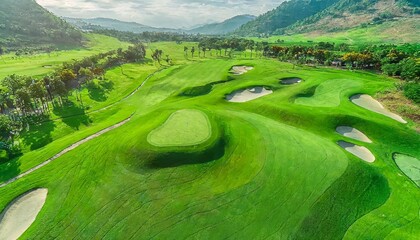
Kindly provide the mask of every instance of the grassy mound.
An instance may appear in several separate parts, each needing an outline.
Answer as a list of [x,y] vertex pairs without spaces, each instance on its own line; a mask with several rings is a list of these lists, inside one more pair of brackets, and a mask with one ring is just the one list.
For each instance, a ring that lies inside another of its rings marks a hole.
[[187,109],[185,110],[180,110],[174,113],[169,117],[165,123],[158,128],[152,131],[148,136],[148,142],[153,145],[160,147],[187,146],[191,146],[200,144],[204,142],[210,138],[212,132],[211,125],[207,116],[202,112],[197,110]]
[[296,104],[315,107],[336,107],[340,105],[341,97],[342,93],[347,90],[361,85],[357,81],[346,79],[335,79],[333,80],[329,80],[322,83],[318,86],[312,96],[302,97],[298,97],[295,101]]

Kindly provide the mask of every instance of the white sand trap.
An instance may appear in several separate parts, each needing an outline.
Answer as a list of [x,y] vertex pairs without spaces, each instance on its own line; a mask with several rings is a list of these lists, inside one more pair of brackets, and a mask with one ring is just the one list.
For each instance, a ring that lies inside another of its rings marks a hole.
[[384,115],[402,123],[408,123],[403,118],[398,115],[391,112],[384,108],[381,103],[380,103],[376,100],[370,96],[365,94],[359,94],[351,97],[350,100],[355,104],[359,106],[374,112]]
[[280,83],[283,85],[290,85],[297,84],[302,82],[302,79],[298,78],[283,78]]
[[347,126],[340,126],[336,128],[336,132],[346,137],[354,139],[360,141],[368,143],[372,143],[372,141],[363,133],[357,129]]
[[226,96],[226,100],[230,102],[234,102],[241,103],[251,101],[273,93],[274,92],[263,87],[256,87],[251,89],[239,90],[234,92]]
[[254,69],[253,67],[245,66],[234,66],[233,68],[232,66],[231,73],[232,73],[236,75],[241,75],[249,71]]
[[5,240],[14,240],[19,238],[31,225],[35,220],[38,214],[41,210],[46,200],[48,189],[37,189],[36,190],[28,192],[15,199],[12,203],[10,203],[0,216],[0,239]]
[[370,151],[370,150],[365,147],[355,145],[355,144],[350,143],[343,141],[339,141],[338,144],[339,145],[347,151],[358,157],[363,160],[367,162],[372,163],[375,161],[375,157]]

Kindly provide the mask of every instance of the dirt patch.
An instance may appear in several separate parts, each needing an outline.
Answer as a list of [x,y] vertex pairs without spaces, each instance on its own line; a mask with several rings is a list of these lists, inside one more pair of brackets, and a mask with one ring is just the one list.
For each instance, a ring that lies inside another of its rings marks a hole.
[[0,216],[0,239],[5,240],[11,240],[18,239],[32,224],[35,221],[38,214],[41,210],[46,201],[48,190],[46,189],[37,189],[32,191],[31,191],[24,194],[12,201],[2,213]]

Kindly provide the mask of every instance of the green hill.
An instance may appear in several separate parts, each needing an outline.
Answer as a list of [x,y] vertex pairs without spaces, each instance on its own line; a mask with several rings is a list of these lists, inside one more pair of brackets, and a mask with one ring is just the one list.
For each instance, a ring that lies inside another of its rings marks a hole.
[[415,19],[419,20],[420,15],[417,13],[419,5],[419,1],[411,0],[412,1],[400,0],[341,0],[325,10],[298,22],[288,27],[286,32],[296,33],[317,31],[328,32],[333,32],[361,26],[366,27],[377,25],[387,22],[403,22],[408,19]]
[[267,34],[274,34],[279,35],[283,34],[310,33],[316,32],[320,33],[344,31],[350,29],[360,27],[366,28],[379,25],[390,22],[401,22],[401,27],[408,29],[410,34],[415,34],[419,30],[411,24],[407,27],[404,23],[415,21],[418,27],[420,18],[419,11],[420,4],[418,0],[292,0],[283,3],[277,8],[269,12],[246,24],[239,29],[236,34],[244,36]]
[[287,27],[297,22],[322,11],[323,10],[337,2],[337,0],[290,0],[292,1],[283,2],[280,6],[275,9],[264,14],[258,17],[254,20],[240,27],[236,34],[241,35],[256,35],[261,34],[272,33],[276,31]]
[[257,17],[250,15],[240,15],[226,20],[220,23],[215,23],[209,24],[196,28],[193,29],[188,32],[192,33],[211,34],[226,34],[234,31],[241,27],[243,25],[255,19]]
[[83,19],[75,18],[64,18],[67,22],[82,30],[88,30],[106,29],[115,30],[129,32],[137,33],[148,32],[176,32],[179,30],[167,28],[157,28],[149,26],[134,22],[126,22],[114,19],[104,18]]
[[83,37],[81,33],[63,20],[55,16],[32,0],[2,0],[2,4],[0,4],[0,45],[9,48],[17,48],[22,46],[26,47],[44,45],[80,45]]

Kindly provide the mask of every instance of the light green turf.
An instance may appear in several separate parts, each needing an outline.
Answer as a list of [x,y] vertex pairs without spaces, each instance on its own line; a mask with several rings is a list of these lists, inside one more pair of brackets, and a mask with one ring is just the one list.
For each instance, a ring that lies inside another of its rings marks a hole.
[[96,54],[118,49],[119,48],[126,48],[131,44],[122,42],[114,38],[95,34],[87,34],[85,35],[88,40],[84,48],[69,50],[63,50],[55,51],[49,54],[43,53],[34,55],[17,57],[13,54],[10,54],[0,57],[0,79],[12,74],[35,76],[42,76],[51,73],[56,69],[62,66],[62,62],[69,62],[75,60],[79,60],[85,57],[91,56]]
[[394,154],[394,159],[396,163],[401,170],[405,174],[416,184],[420,187],[420,160],[416,158],[401,154]]
[[151,132],[148,136],[148,142],[153,145],[159,147],[180,146],[178,147],[187,146],[191,146],[200,144],[206,141],[210,138],[212,131],[210,122],[206,114],[200,111],[191,109],[187,109],[183,110],[180,110],[170,115],[166,122],[156,129]]
[[[151,44],[164,50],[174,57],[175,66],[167,66],[148,80],[141,89],[127,99],[123,97],[128,91],[122,86],[139,86],[158,65],[136,64],[122,66],[129,77],[123,78],[117,69],[110,70],[106,77],[116,85],[107,95],[112,101],[97,102],[90,99],[88,104],[95,109],[115,103],[111,108],[85,114],[93,121],[88,127],[81,124],[79,130],[68,126],[82,121],[84,116],[54,122],[33,129],[33,141],[37,141],[44,131],[50,129],[53,141],[38,149],[28,152],[8,165],[0,163],[1,182],[36,165],[80,139],[118,122],[134,113],[130,121],[125,125],[84,144],[44,167],[17,181],[0,189],[0,209],[26,191],[40,187],[49,189],[48,199],[34,223],[21,239],[237,239],[417,239],[420,227],[419,208],[420,190],[398,168],[392,158],[392,153],[401,152],[419,159],[420,136],[411,128],[412,124],[402,124],[381,115],[365,111],[350,102],[349,97],[358,93],[374,94],[381,91],[394,88],[396,81],[373,73],[325,68],[300,67],[294,69],[292,65],[271,59],[227,59],[214,57],[187,59],[183,57],[183,45],[165,42]],[[148,142],[148,134],[166,122],[171,114],[184,109],[195,109],[205,113],[211,123],[211,137],[200,145],[175,147],[155,147]],[[366,145],[378,159],[372,164],[368,164],[340,148],[336,142],[344,139],[335,132],[336,126],[351,126],[364,132],[374,142]],[[242,104],[231,104],[225,101],[226,94],[254,86],[267,86],[275,92],[263,98]],[[331,89],[322,94],[337,106],[328,108],[300,105],[291,100],[322,84]],[[239,76],[231,76],[228,71],[235,65],[254,66],[254,70]],[[211,89],[194,97],[187,97],[182,94],[185,90],[210,85]],[[304,79],[302,83],[290,86],[280,85],[279,78],[298,77]],[[344,79],[358,84],[334,84],[328,83],[336,79]],[[118,86],[119,75],[123,82]]]
[[322,83],[318,86],[312,96],[304,97],[298,97],[295,101],[296,104],[315,107],[336,107],[340,105],[341,97],[344,91],[348,90],[352,88],[360,86],[360,84],[357,80],[343,79],[332,79],[334,80],[329,80]]

